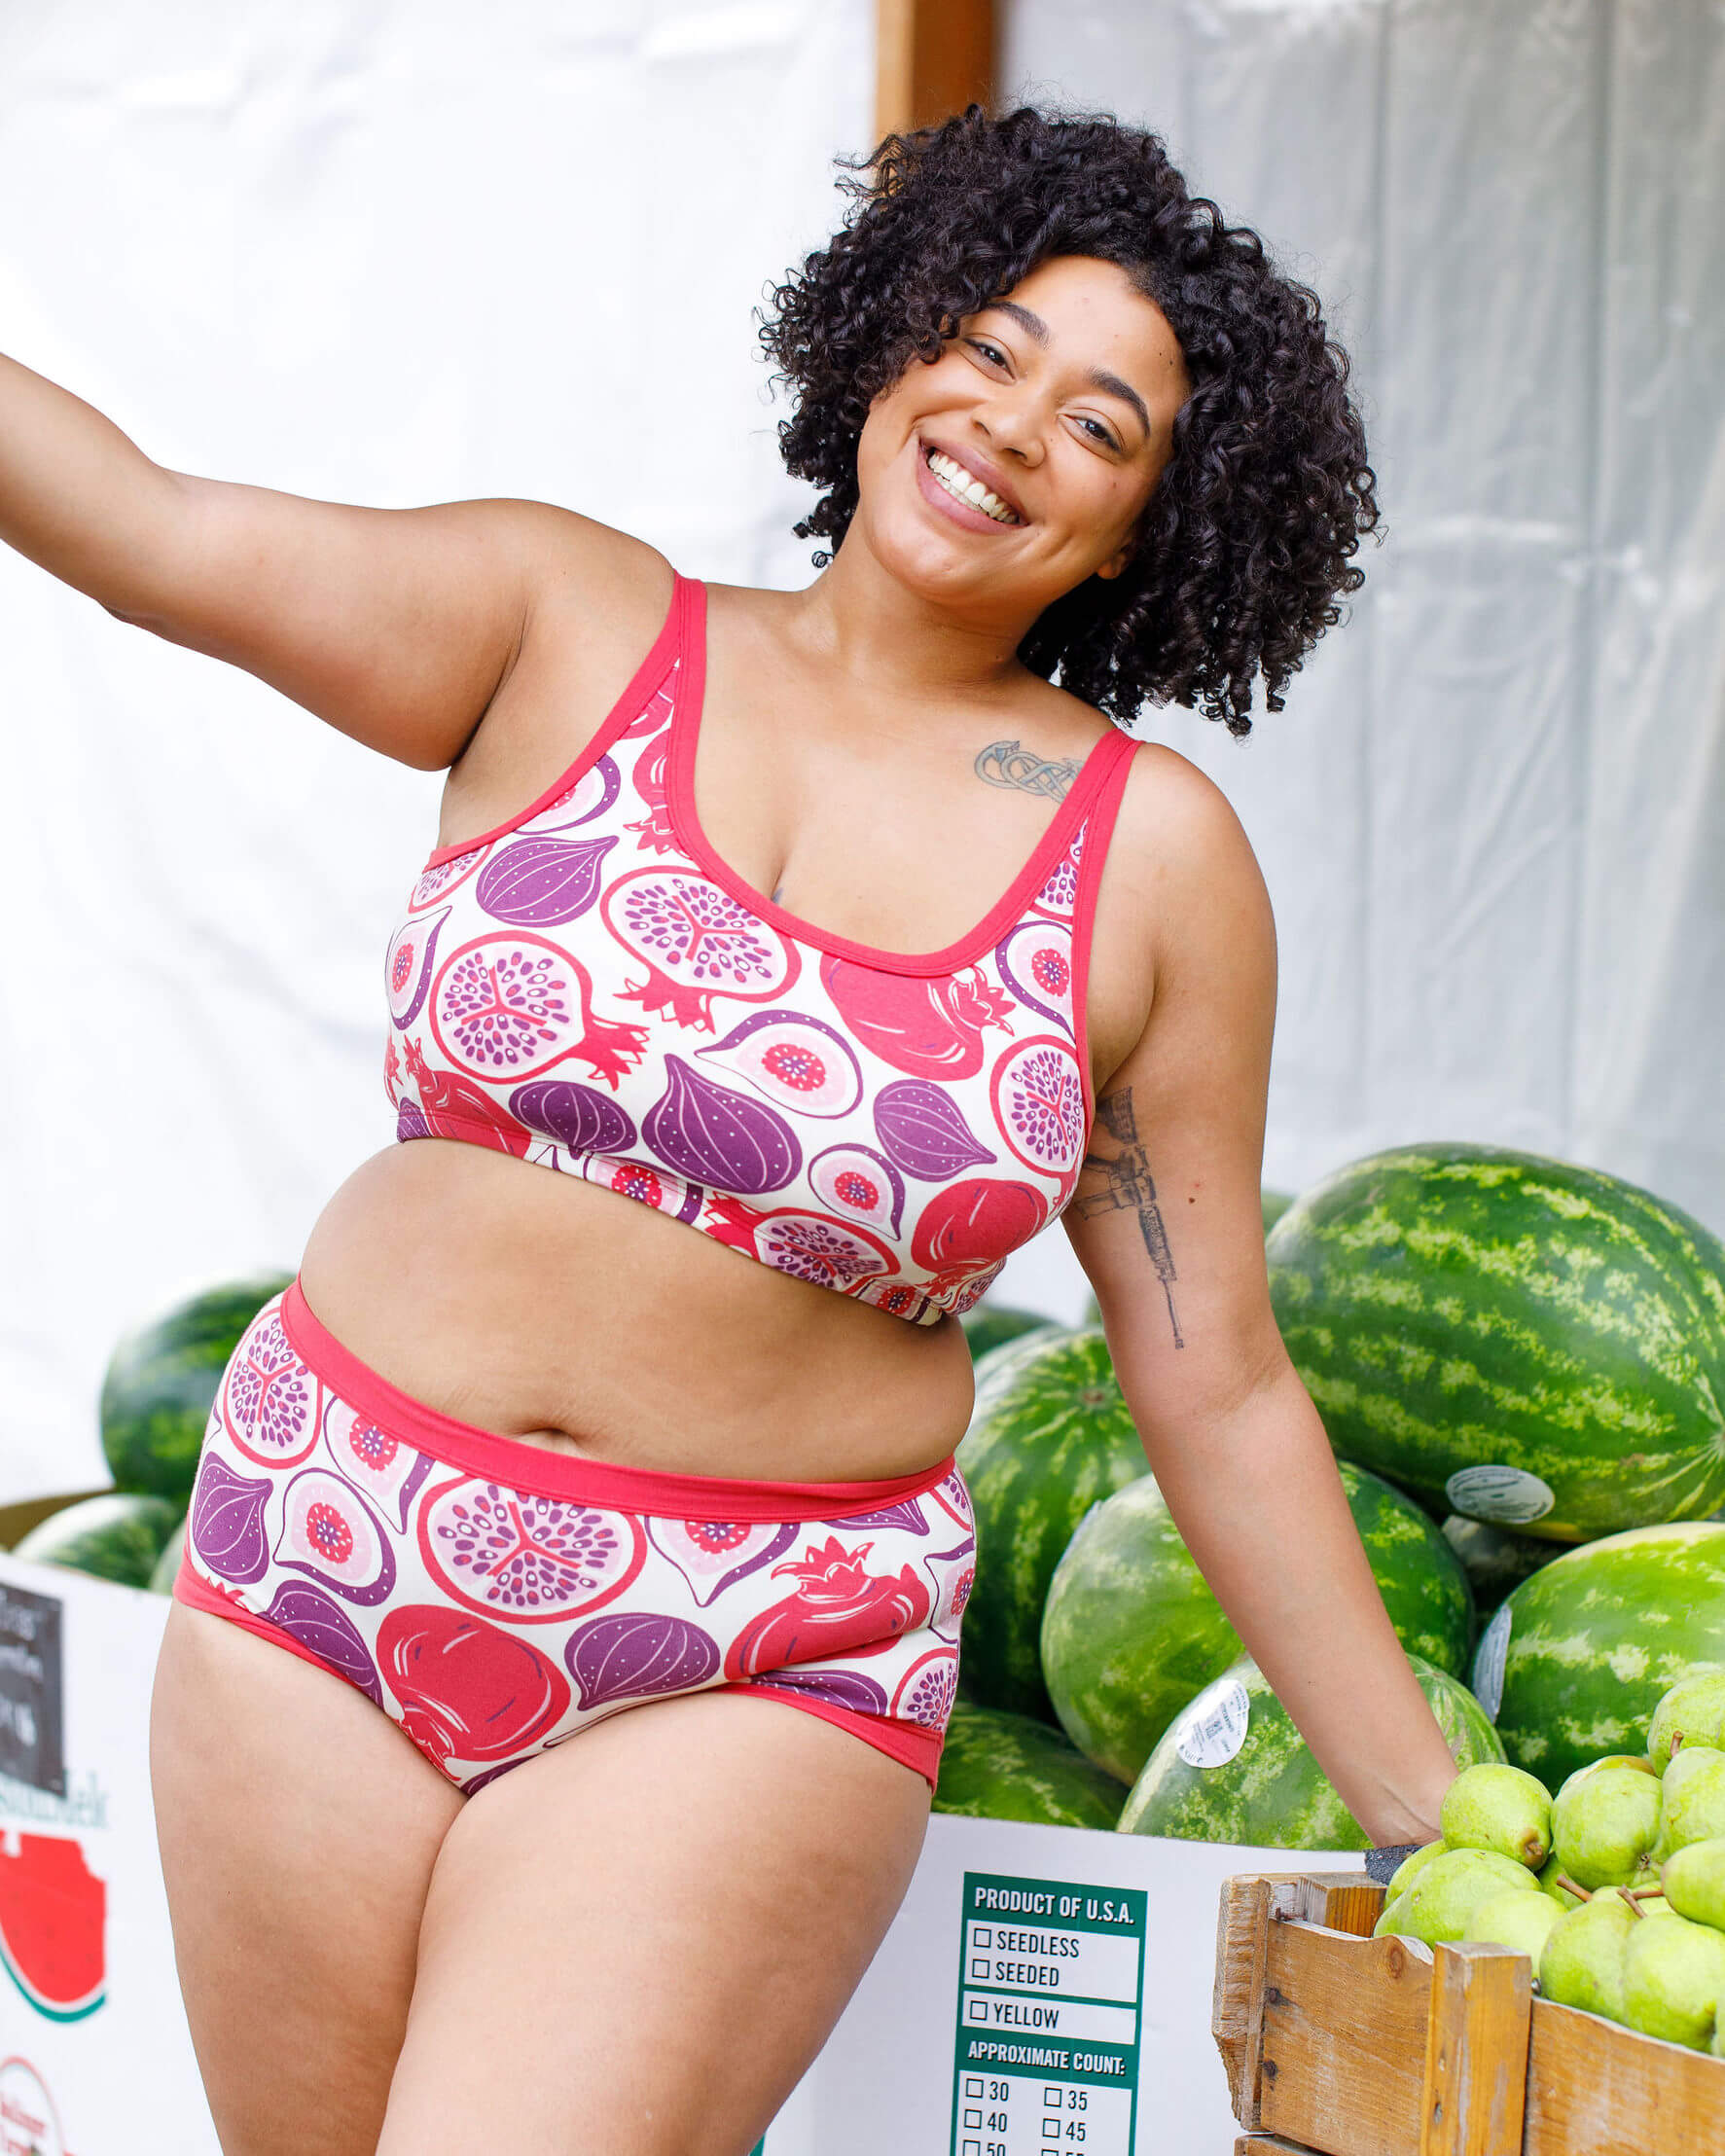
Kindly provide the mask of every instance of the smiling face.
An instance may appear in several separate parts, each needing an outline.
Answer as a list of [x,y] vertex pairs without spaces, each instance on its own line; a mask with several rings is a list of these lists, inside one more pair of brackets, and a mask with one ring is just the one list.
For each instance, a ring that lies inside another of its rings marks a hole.
[[1025,629],[1050,603],[1093,574],[1116,577],[1127,564],[1135,530],[1171,451],[1171,424],[1191,389],[1179,345],[1164,314],[1113,262],[1060,255],[1042,262],[1005,297],[963,318],[933,363],[913,358],[901,378],[873,403],[858,443],[859,503],[850,529],[897,581],[973,618]]

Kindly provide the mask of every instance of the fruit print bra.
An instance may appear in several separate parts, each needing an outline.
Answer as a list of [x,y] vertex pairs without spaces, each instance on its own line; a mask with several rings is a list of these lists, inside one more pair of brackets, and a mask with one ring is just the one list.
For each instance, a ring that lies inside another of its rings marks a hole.
[[1134,743],[1116,730],[1096,743],[1020,876],[981,922],[949,948],[917,956],[886,952],[818,928],[752,890],[714,852],[696,815],[692,787],[705,675],[705,585],[677,574],[667,619],[633,678],[574,764],[523,811],[477,839],[432,851],[388,946],[386,1085],[402,1141],[433,1135],[495,1147],[653,1205],[747,1256],[923,1325],[970,1308],[1016,1250],[1061,1212],[1077,1182],[1093,1112],[1084,999],[1097,882]]

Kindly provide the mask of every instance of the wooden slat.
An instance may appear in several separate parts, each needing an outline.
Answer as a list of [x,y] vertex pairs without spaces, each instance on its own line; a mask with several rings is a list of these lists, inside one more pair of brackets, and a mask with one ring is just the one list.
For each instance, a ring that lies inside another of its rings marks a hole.
[[1392,1937],[1368,1941],[1308,1923],[1269,1923],[1255,2116],[1240,2123],[1283,2136],[1332,2156],[1415,2156],[1420,2140],[1432,1958],[1419,1944]]
[[1435,1954],[1426,2042],[1420,2156],[1515,2156],[1522,2146],[1532,1994],[1530,1958],[1497,1945],[1440,1945]]
[[1252,1875],[1226,1879],[1219,1899],[1211,2028],[1226,2070],[1234,2115],[1246,2128],[1256,2127],[1257,2075],[1262,2018],[1259,2008],[1271,1922],[1277,1917],[1294,1916],[1307,1894],[1303,1875]]
[[1234,2156],[1312,2156],[1312,2152],[1302,2145],[1274,2135],[1251,2133],[1239,2135],[1234,2145]]
[[1636,2033],[1591,2014],[1537,1998],[1532,2007],[1524,2142],[1525,2156],[1699,2156],[1725,2148],[1725,2061]]
[[975,99],[988,108],[992,100],[994,30],[992,0],[877,0],[877,137],[946,119]]
[[1359,1873],[1312,1873],[1301,1876],[1295,1918],[1361,1937],[1369,1937],[1384,1903],[1384,1888]]

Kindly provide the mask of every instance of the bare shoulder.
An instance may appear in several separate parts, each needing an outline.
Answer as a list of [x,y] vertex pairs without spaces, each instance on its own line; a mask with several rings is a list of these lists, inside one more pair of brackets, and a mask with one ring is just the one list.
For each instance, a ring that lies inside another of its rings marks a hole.
[[568,767],[601,725],[650,651],[667,618],[674,588],[673,566],[658,549],[627,532],[555,504],[518,502],[513,541],[520,564],[524,602],[517,645],[477,727],[449,772],[443,818],[442,842],[500,820]]
[[1136,746],[1122,794],[1112,848],[1133,865],[1142,887],[1165,926],[1178,928],[1196,914],[1247,907],[1268,911],[1268,899],[1260,867],[1243,826],[1223,789],[1185,755],[1165,744],[1146,741]]

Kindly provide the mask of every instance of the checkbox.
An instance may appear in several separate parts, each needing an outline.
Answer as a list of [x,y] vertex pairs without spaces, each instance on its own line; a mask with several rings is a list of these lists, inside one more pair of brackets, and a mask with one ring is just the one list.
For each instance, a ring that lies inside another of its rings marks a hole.
[[1042,2138],[1044,2141],[1057,2141],[1060,2138],[1061,2123],[1059,2118],[1045,2117],[1042,2126]]
[[982,2125],[982,2113],[980,2108],[968,2108],[963,2112],[962,2121],[962,2127],[980,2129]]
[[988,2003],[986,1999],[973,1998],[968,2002],[966,2018],[970,2023],[986,2026],[988,2019]]
[[1064,2099],[1062,2091],[1059,2086],[1045,2087],[1043,2101],[1046,2108],[1062,2108]]
[[963,2094],[965,2098],[981,2098],[984,2093],[983,2078],[976,2076],[966,2076],[963,2083]]
[[992,1947],[992,1933],[991,1926],[978,1925],[973,1927],[973,1943],[976,1947],[987,1949]]
[[986,1981],[989,1973],[988,1958],[978,1956],[971,1958],[969,1974],[972,1980]]
[[967,2139],[961,2142],[961,2156],[981,2156],[980,2141],[972,2139]]

